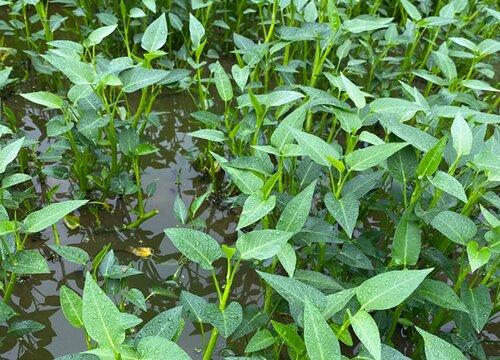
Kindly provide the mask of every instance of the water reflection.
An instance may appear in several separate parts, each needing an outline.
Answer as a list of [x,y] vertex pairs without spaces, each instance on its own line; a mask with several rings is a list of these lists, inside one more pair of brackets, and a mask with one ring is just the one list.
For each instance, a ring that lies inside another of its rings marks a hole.
[[[70,230],[63,224],[57,224],[63,245],[76,245],[88,252],[92,258],[109,242],[121,264],[133,264],[142,274],[129,278],[129,286],[138,288],[147,296],[153,286],[160,285],[178,269],[180,256],[162,232],[165,228],[179,225],[172,212],[175,195],[180,194],[186,203],[190,203],[193,197],[206,191],[207,179],[192,168],[188,160],[183,156],[183,152],[193,146],[192,138],[185,134],[193,130],[189,114],[196,110],[190,97],[184,94],[174,94],[157,99],[154,117],[158,119],[159,127],[149,127],[144,136],[160,150],[156,153],[145,157],[141,164],[144,171],[142,178],[144,188],[152,182],[156,183],[156,192],[147,202],[147,210],[158,208],[159,214],[146,222],[137,230],[121,230],[122,225],[134,220],[133,210],[135,203],[128,198],[116,199],[110,202],[113,206],[112,212],[99,211],[100,227],[91,211],[82,211],[80,221],[81,227],[76,230]],[[80,293],[84,282],[84,269],[80,266],[65,261],[55,256],[46,245],[53,242],[50,229],[30,243],[27,247],[40,249],[49,260],[50,274],[34,276],[23,280],[17,285],[13,298],[13,306],[23,319],[32,319],[45,325],[45,329],[19,340],[7,337],[1,348],[3,359],[48,359],[85,350],[85,344],[82,332],[72,327],[63,316],[59,302],[59,290],[63,284]],[[45,124],[52,115],[30,106],[17,97],[9,101],[9,106],[16,110],[25,131],[30,138],[39,141],[39,151],[43,152],[54,140],[46,137]],[[195,264],[187,264],[181,273],[182,286],[189,291],[205,297],[214,302],[216,297],[210,275]],[[218,206],[205,205],[199,210],[211,234],[220,241],[229,240],[229,232],[234,231],[233,217]],[[201,337],[199,330],[188,323],[179,343],[194,359],[201,357],[200,351]],[[175,299],[158,296],[152,296],[147,313],[141,315],[145,322],[160,312],[177,305]],[[67,198],[70,185],[68,181],[49,178],[46,185],[35,184],[36,192],[44,192],[46,186],[59,185],[58,199]],[[245,275],[239,283],[242,299],[249,299],[258,294],[255,287],[252,291],[252,279]],[[154,256],[144,259],[125,251],[128,247],[144,246],[152,248]],[[8,331],[5,327],[0,329],[2,336]]]

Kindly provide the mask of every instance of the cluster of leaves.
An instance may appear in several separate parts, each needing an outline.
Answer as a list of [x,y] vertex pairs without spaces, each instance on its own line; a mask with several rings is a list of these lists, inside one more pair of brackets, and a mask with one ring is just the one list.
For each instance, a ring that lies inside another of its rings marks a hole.
[[[81,297],[67,287],[61,291],[61,306],[71,325],[84,329],[89,349],[60,359],[188,359],[188,355],[175,344],[187,319],[201,330],[204,360],[213,359],[221,335],[229,347],[221,354],[231,359],[244,358],[341,359],[350,356],[366,359],[465,359],[469,357],[486,359],[483,330],[498,307],[499,221],[500,135],[495,67],[500,44],[495,38],[500,16],[493,2],[442,1],[352,2],[320,0],[180,1],[162,7],[153,0],[112,2],[81,0],[68,18],[49,13],[49,1],[0,2],[9,12],[10,22],[2,22],[3,35],[14,39],[39,74],[47,74],[47,90],[21,94],[25,99],[55,111],[46,128],[55,141],[37,162],[43,175],[72,180],[77,198],[85,198],[96,189],[104,200],[112,195],[136,195],[138,219],[128,226],[135,227],[157,213],[145,211],[139,158],[157,151],[147,140],[147,128],[158,125],[152,109],[161,89],[173,88],[190,92],[199,110],[191,115],[200,129],[190,133],[200,147],[194,152],[196,166],[213,180],[209,190],[187,208],[179,197],[173,210],[184,227],[165,229],[166,235],[186,259],[196,263],[213,278],[216,304],[183,289],[179,307],[162,312],[135,332],[142,320],[125,310],[145,311],[147,298],[137,289],[128,289],[123,279],[136,273],[131,267],[121,266],[107,246],[93,260]],[[8,142],[0,151],[2,255],[6,284],[3,303],[7,303],[18,275],[48,271],[38,252],[22,248],[28,234],[44,230],[86,201],[60,202],[31,213],[20,223],[15,208],[26,199],[9,191],[32,178],[14,169],[29,170],[27,160],[19,155],[24,138]],[[223,245],[202,230],[196,217],[201,204],[213,190],[228,196],[226,200],[241,210],[234,245]],[[249,305],[234,292],[243,269],[259,274],[263,302]],[[57,243],[53,248],[65,259],[87,266],[89,255]],[[57,29],[76,34],[83,42],[52,39]],[[396,334],[401,332],[412,346],[398,350]],[[0,71],[0,86],[9,84],[10,69]],[[0,129],[4,136],[17,130],[13,123]],[[9,320],[15,312],[5,304],[3,320]],[[212,326],[210,338],[205,342],[205,323]],[[229,68],[218,53],[231,55]],[[131,105],[135,93],[141,92],[137,107]],[[12,204],[13,221],[3,204]],[[97,284],[99,270],[106,293]],[[74,29],[67,19],[82,20]],[[215,271],[219,262],[225,265],[222,274]],[[217,103],[223,104],[224,114],[217,114]],[[340,342],[353,351],[341,353]],[[127,53],[117,55],[117,42]]]

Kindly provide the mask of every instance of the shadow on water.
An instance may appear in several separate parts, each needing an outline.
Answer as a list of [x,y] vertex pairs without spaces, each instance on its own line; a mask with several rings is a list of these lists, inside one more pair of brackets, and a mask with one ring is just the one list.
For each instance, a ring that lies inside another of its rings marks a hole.
[[[122,264],[133,264],[142,274],[129,278],[128,286],[138,288],[147,296],[154,285],[160,285],[179,268],[180,255],[163,233],[163,229],[179,225],[172,211],[175,198],[178,193],[188,205],[194,196],[202,194],[209,184],[209,180],[192,168],[187,158],[183,155],[193,145],[192,138],[185,133],[192,131],[189,114],[196,110],[191,98],[186,94],[165,95],[156,101],[156,111],[161,125],[148,133],[147,137],[160,151],[148,157],[142,163],[143,172],[142,180],[144,188],[152,182],[156,183],[156,192],[148,199],[147,209],[158,208],[159,214],[146,222],[138,230],[121,230],[122,226],[130,221],[134,203],[121,198],[112,201],[113,208],[111,212],[101,211],[99,215],[100,227],[91,211],[83,210],[80,215],[80,228],[71,231],[61,221],[58,225],[62,244],[78,246],[88,252],[92,258],[109,243]],[[46,244],[54,243],[50,229],[29,243],[28,247],[40,249],[49,261],[50,274],[33,276],[19,281],[13,297],[13,305],[22,318],[35,320],[45,325],[45,329],[18,340],[7,337],[1,347],[2,359],[48,359],[86,350],[82,330],[73,328],[65,319],[59,305],[59,290],[62,285],[67,285],[81,294],[84,280],[84,268],[56,257]],[[17,96],[9,100],[9,106],[14,109],[29,137],[39,142],[39,152],[47,148],[51,141],[46,137],[44,124],[47,120],[47,114],[26,104]],[[208,232],[220,241],[234,242],[234,216],[219,203],[205,204],[201,210]],[[210,274],[192,263],[184,265],[181,274],[182,288],[205,297],[210,301],[215,301],[216,297]],[[234,290],[242,304],[256,303],[260,295],[251,272],[241,271],[240,288]],[[188,322],[178,343],[194,359],[201,358],[201,336],[196,328]],[[158,296],[153,296],[149,301],[148,311],[140,316],[146,321],[160,312],[178,305],[176,299]],[[58,199],[70,198],[69,181],[47,178],[47,186],[59,185]],[[141,258],[127,251],[131,247],[151,247],[154,255],[148,258]],[[39,183],[34,185],[39,193],[42,187]],[[7,328],[1,328],[0,332],[5,334]],[[173,289],[174,293],[179,294],[180,289]]]

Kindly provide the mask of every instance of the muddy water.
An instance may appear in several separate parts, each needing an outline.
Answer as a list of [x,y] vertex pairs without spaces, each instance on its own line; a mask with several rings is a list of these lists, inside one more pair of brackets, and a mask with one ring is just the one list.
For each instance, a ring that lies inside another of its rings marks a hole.
[[[173,203],[178,193],[188,205],[194,197],[206,191],[208,180],[193,169],[185,156],[188,149],[193,146],[193,139],[185,134],[193,129],[189,114],[196,110],[191,98],[185,94],[167,95],[157,99],[155,111],[159,113],[161,126],[155,131],[150,131],[147,138],[159,148],[159,153],[144,158],[142,165],[144,172],[142,179],[144,188],[152,182],[156,182],[156,193],[147,201],[147,210],[158,209],[159,214],[146,222],[137,230],[120,230],[122,226],[135,218],[130,214],[135,204],[125,200],[115,200],[112,214],[103,210],[99,215],[101,226],[97,224],[95,217],[88,210],[81,213],[81,229],[69,230],[61,221],[58,225],[62,244],[78,246],[87,251],[92,258],[106,245],[110,243],[121,263],[126,264],[131,263],[144,274],[129,278],[129,286],[139,288],[147,297],[152,286],[164,284],[164,280],[175,273],[178,268],[179,254],[163,233],[164,228],[177,226],[178,222],[173,215]],[[84,338],[81,331],[72,327],[64,318],[59,306],[59,289],[64,284],[81,293],[84,279],[84,269],[80,266],[55,258],[45,244],[53,242],[52,230],[46,230],[41,239],[36,239],[28,246],[40,249],[49,258],[50,274],[34,276],[19,283],[12,298],[15,308],[22,318],[35,320],[45,325],[45,329],[20,340],[6,338],[1,348],[1,358],[6,359],[48,359],[85,350]],[[46,148],[50,140],[46,138],[44,126],[48,115],[28,106],[18,96],[9,100],[9,106],[15,110],[29,137],[40,142],[40,150]],[[219,204],[204,204],[201,212],[210,234],[222,242],[233,242],[234,217]],[[181,287],[213,301],[216,297],[210,275],[193,264],[188,264],[181,272]],[[188,321],[179,343],[193,359],[201,358],[200,348],[201,336]],[[253,283],[255,278],[243,275],[239,282],[240,288],[234,289],[243,305],[258,301],[259,293]],[[139,315],[146,321],[158,313],[177,305],[175,299],[155,296],[150,299],[150,306],[146,314]],[[145,246],[153,248],[154,256],[145,260],[123,250],[129,247]],[[58,199],[68,198],[68,182],[48,178],[48,186],[60,185]],[[176,294],[180,289],[171,288]],[[0,334],[6,332],[4,327]]]

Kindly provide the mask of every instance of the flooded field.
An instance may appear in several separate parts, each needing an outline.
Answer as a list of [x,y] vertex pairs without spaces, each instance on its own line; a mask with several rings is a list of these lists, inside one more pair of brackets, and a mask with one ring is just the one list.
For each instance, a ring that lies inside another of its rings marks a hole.
[[500,131],[498,67],[500,7],[492,1],[437,1],[219,0],[76,0],[0,0],[0,358],[8,360],[282,360],[491,360],[500,357],[499,339],[500,189]]

